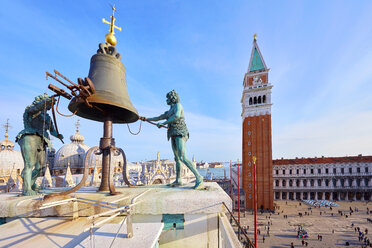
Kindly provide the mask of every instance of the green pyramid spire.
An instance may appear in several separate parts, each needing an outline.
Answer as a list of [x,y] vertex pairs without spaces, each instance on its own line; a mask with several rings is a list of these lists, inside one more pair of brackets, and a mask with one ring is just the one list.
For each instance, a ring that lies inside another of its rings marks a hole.
[[255,45],[254,49],[251,62],[250,68],[250,72],[261,70],[264,70],[265,68],[264,64],[258,51],[256,46]]

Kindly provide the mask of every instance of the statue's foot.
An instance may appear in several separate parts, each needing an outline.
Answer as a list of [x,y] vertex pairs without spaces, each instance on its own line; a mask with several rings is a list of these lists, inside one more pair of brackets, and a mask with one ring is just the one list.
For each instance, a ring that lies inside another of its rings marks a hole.
[[37,185],[35,183],[32,187],[32,190],[37,191],[41,190],[39,189],[41,188]]
[[170,187],[175,187],[182,186],[183,185],[181,180],[175,180],[175,181],[169,184],[166,185]]
[[39,193],[37,191],[31,190],[27,190],[29,191],[24,191],[22,194],[26,196],[36,195]]
[[205,188],[205,187],[202,180],[201,181],[197,181],[194,187],[193,188],[193,189],[198,190],[204,190]]

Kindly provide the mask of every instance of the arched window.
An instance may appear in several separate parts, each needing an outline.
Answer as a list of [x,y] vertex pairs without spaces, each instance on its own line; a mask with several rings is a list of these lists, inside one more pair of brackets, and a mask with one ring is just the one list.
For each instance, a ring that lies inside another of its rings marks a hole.
[[250,97],[249,100],[249,105],[252,105],[252,97]]
[[254,97],[254,104],[257,104],[257,97]]
[[329,180],[327,178],[325,181],[325,184],[328,188],[329,184]]
[[291,180],[289,180],[289,186],[292,187],[293,185],[293,181]]
[[303,180],[303,183],[304,187],[307,187],[307,180]]
[[284,179],[282,182],[282,186],[285,187],[286,185],[286,181]]
[[314,180],[312,178],[310,181],[310,186],[313,187],[314,185]]
[[353,180],[349,178],[348,181],[349,187],[353,186],[352,185]]
[[279,186],[279,180],[276,180],[276,186]]
[[337,180],[336,179],[332,179],[333,185],[335,188],[336,186]]
[[259,96],[258,99],[258,104],[261,104],[261,96]]
[[322,181],[323,180],[319,179],[316,181],[318,182],[318,186],[321,186],[322,182]]
[[296,180],[296,186],[299,187],[300,185],[300,180]]
[[266,101],[266,96],[265,94],[262,98],[262,102],[265,103]]
[[366,177],[364,180],[365,184],[365,186],[369,186],[369,181]]

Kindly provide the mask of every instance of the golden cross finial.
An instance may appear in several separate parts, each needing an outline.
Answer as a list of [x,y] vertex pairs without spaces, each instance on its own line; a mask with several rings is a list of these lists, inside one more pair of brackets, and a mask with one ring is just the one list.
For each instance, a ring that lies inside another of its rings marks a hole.
[[254,35],[254,40],[256,40],[257,36],[256,32]]
[[121,31],[121,27],[116,26],[115,23],[115,18],[114,16],[115,8],[116,7],[112,6],[113,14],[112,12],[111,20],[110,22],[106,21],[105,18],[102,19],[103,23],[109,24],[110,26],[109,32],[105,37],[106,42],[113,46],[115,46],[117,42],[116,37],[113,35],[115,34],[114,31],[115,28]]
[[80,119],[78,119],[75,124],[76,130],[76,132],[79,132],[79,127],[81,126],[80,123]]
[[5,127],[5,133],[6,131],[5,135],[6,139],[8,136],[8,132],[11,127],[12,129],[12,126],[10,126],[9,121],[9,120],[8,118],[6,124],[3,125],[4,129]]

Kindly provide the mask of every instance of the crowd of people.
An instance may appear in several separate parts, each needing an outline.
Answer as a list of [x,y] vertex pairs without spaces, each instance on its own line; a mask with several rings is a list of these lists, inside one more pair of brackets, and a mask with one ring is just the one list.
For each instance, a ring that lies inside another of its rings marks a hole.
[[363,243],[364,247],[372,247],[372,244],[367,236],[368,232],[368,230],[369,229],[365,228],[364,232],[359,228],[361,227],[354,227],[354,230],[357,234],[358,232],[358,240]]
[[[303,218],[308,216],[313,219],[312,215],[316,215],[327,218],[337,218],[342,217],[343,221],[347,223],[348,227],[347,229],[354,230],[349,227],[355,228],[352,223],[355,219],[354,215],[362,211],[356,207],[350,207],[350,205],[345,208],[335,208],[331,206],[323,207],[315,206],[317,207],[306,206],[305,209],[302,202],[297,202],[295,206],[293,202],[284,204],[289,205],[288,208],[292,209],[289,213],[287,207],[288,206],[281,206],[277,205],[274,212],[258,213],[262,216],[259,221],[257,232],[260,243],[272,243],[271,232],[275,232],[276,229],[272,229],[273,221],[278,218],[276,215],[282,215],[285,222],[292,226],[301,219],[294,220],[299,217]],[[325,245],[329,245],[329,241],[333,240],[339,244],[340,239],[336,238],[340,235],[338,228],[332,227],[328,230],[330,234],[320,232],[314,233],[313,227],[309,226],[309,230],[305,230],[302,226],[298,226],[297,233],[298,241],[292,240],[286,244],[291,247],[297,247],[302,245],[304,247],[316,247],[321,241]],[[358,234],[359,242],[355,239],[351,240],[344,240],[343,245],[349,246],[358,245],[358,247],[372,247],[372,243],[368,237],[368,230],[363,225],[363,229],[355,227],[356,234]],[[253,241],[251,236],[253,229],[246,225],[242,226],[244,232],[248,235],[249,231],[249,238]],[[367,206],[367,214],[371,213]],[[307,223],[307,219],[299,222]],[[310,232],[313,235],[310,239]],[[317,235],[317,241],[315,238]],[[305,227],[307,229],[306,224]]]

